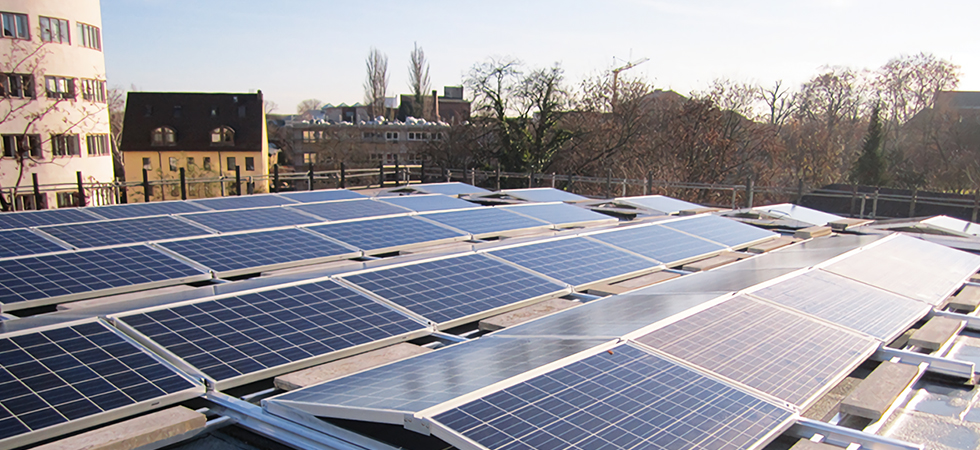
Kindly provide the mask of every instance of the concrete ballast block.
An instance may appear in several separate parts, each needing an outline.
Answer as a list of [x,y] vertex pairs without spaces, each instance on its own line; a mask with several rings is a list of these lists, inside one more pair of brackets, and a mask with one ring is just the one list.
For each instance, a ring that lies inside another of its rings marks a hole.
[[914,379],[918,372],[918,367],[912,365],[885,361],[880,364],[863,382],[842,401],[839,412],[877,421]]
[[78,449],[93,450],[114,450],[133,449],[149,445],[157,442],[204,428],[207,421],[206,417],[202,414],[182,406],[178,406],[135,418],[47,444],[36,448],[40,450],[74,450]]
[[742,256],[731,253],[724,253],[720,255],[686,264],[681,268],[686,271],[696,272],[709,270],[727,264],[740,260]]
[[908,344],[914,346],[931,351],[939,350],[943,345],[963,328],[964,322],[946,317],[934,317],[919,329],[915,331],[909,339]]
[[953,309],[964,311],[975,311],[980,304],[980,287],[967,285],[962,288],[958,294],[949,299],[948,304]]
[[855,227],[867,224],[873,222],[872,220],[864,219],[849,218],[846,218],[835,221],[828,223],[834,231],[843,231],[848,229],[852,227]]
[[781,236],[781,237],[752,246],[745,250],[748,252],[757,254],[764,253],[790,245],[798,241],[796,238],[787,236]]
[[678,211],[678,216],[688,216],[700,214],[705,213],[709,213],[727,211],[729,210],[724,208],[708,207],[703,207],[699,208],[696,208]]
[[408,343],[399,343],[394,345],[356,355],[276,377],[273,382],[277,388],[288,391],[297,389],[344,376],[357,372],[431,351],[431,349]]
[[970,277],[969,281],[972,282],[976,283],[980,283],[980,274],[975,274]]
[[843,448],[840,447],[818,442],[813,441],[805,439],[801,439],[789,449],[791,450],[840,450]]
[[669,280],[682,276],[681,274],[675,272],[663,271],[660,271],[615,283],[613,285],[634,289],[647,286]]
[[807,239],[824,236],[829,236],[832,232],[832,228],[828,226],[813,226],[794,231],[794,237],[802,239]]
[[494,331],[516,325],[536,318],[579,305],[581,303],[557,298],[543,301],[527,307],[521,308],[499,315],[484,319],[479,322],[479,329],[486,331]]

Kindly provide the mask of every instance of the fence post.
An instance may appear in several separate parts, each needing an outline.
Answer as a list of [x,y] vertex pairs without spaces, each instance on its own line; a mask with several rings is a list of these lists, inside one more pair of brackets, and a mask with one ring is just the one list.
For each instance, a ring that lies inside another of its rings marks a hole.
[[644,183],[643,194],[645,196],[650,195],[651,183],[652,174],[649,171],[644,179]]
[[497,161],[496,166],[496,191],[500,191],[501,187],[501,170],[499,161]]
[[627,193],[627,180],[628,179],[624,178],[622,180],[622,194],[621,196],[625,197]]
[[422,183],[426,183],[426,165],[425,158],[422,158],[421,162],[420,163],[420,182]]
[[400,176],[399,155],[397,154],[394,155],[394,160],[395,164],[394,167],[395,181],[395,185],[396,187],[400,186]]
[[180,188],[181,200],[187,200],[186,180],[185,173],[185,168],[181,167],[179,170],[180,184]]
[[971,222],[976,222],[978,214],[978,209],[980,209],[980,190],[974,190],[974,203]]
[[86,206],[86,198],[83,185],[82,171],[77,171],[76,176],[78,195],[78,206],[82,206],[82,207]]
[[854,212],[857,195],[857,191],[858,191],[857,185],[852,185],[852,192],[850,208],[849,212],[849,216],[852,217],[854,216]]
[[476,177],[476,170],[475,168],[471,168],[470,171],[470,175],[471,175],[470,179],[471,183],[469,183],[473,186],[476,186],[476,181],[475,183]]
[[39,186],[38,176],[36,172],[33,172],[32,175],[33,189],[35,204],[35,209],[38,210],[42,209],[42,198],[40,193]]
[[242,193],[241,185],[241,181],[240,166],[236,164],[235,169],[236,192],[236,196],[240,196]]
[[566,191],[571,192],[572,192],[573,176],[570,172],[567,176]]
[[754,198],[754,181],[750,176],[747,180],[746,190],[747,188],[747,207],[752,209]]
[[451,170],[447,168],[446,170],[445,168],[445,178],[447,183],[450,182],[451,182]]
[[340,188],[344,189],[347,187],[346,180],[346,164],[343,160],[340,164]]
[[554,172],[552,172],[551,177],[551,188],[555,189],[556,177],[556,173]]
[[738,209],[737,204],[737,190],[736,186],[731,188],[732,194],[731,198],[732,204],[732,210],[736,210]]
[[313,191],[315,189],[314,186],[314,169],[312,161],[308,163],[308,180],[309,184],[308,189],[309,191]]
[[872,205],[871,219],[876,219],[877,208],[879,195],[879,188],[876,188],[874,194]]
[[246,184],[247,194],[249,195],[253,195],[254,193],[254,187],[255,185],[251,175],[247,179]]
[[150,202],[151,193],[150,188],[148,177],[148,172],[146,168],[143,168],[142,171],[143,182],[144,194],[144,200],[146,203]]
[[607,174],[605,186],[605,193],[604,197],[607,198],[611,198],[611,169],[607,169]]
[[859,218],[863,219],[864,217],[864,213],[867,197],[865,193],[861,198],[861,209]]
[[380,161],[378,166],[379,172],[379,187],[383,189],[385,181],[384,178],[385,175],[384,170],[384,162]]
[[533,188],[534,186],[534,172],[533,170],[528,173],[528,188]]
[[798,205],[802,203],[802,198],[804,194],[804,184],[802,178],[801,178],[798,183],[798,194],[796,203],[798,204]]
[[917,187],[913,189],[912,197],[911,199],[909,213],[909,217],[913,217],[915,216],[915,212],[917,197]]
[[274,164],[273,169],[273,192],[278,194],[279,190],[279,168],[278,164]]

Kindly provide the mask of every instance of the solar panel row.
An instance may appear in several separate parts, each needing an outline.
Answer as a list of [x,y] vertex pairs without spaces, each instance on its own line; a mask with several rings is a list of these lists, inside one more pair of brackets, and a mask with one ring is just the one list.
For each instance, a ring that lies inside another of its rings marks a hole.
[[648,270],[653,271],[660,263],[584,237],[576,237],[490,251],[489,254],[538,272],[576,287],[580,287],[590,284]]

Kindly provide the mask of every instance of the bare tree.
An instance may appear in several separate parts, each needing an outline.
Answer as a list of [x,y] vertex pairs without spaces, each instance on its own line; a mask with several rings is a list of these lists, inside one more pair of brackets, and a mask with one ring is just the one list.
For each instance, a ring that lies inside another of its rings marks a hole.
[[385,115],[385,100],[389,81],[388,66],[388,60],[387,56],[374,47],[372,47],[366,60],[366,78],[364,83],[365,95],[365,102],[368,107],[370,116],[373,118]]
[[773,88],[761,88],[758,95],[765,104],[765,110],[761,117],[769,124],[774,127],[777,134],[782,127],[793,112],[795,108],[792,96],[789,91],[782,86],[782,79],[775,82]]
[[312,98],[301,101],[297,106],[297,114],[303,114],[309,111],[315,110],[319,110],[323,105],[322,101]]
[[111,144],[111,151],[113,158],[114,168],[119,178],[123,177],[122,171],[124,162],[121,151],[121,142],[123,131],[126,103],[126,92],[120,87],[116,86],[108,90],[106,98],[109,115]]
[[959,66],[926,53],[920,53],[912,56],[903,55],[892,59],[877,71],[873,84],[880,94],[884,103],[882,113],[888,113],[888,119],[898,124],[903,124],[919,112],[934,105],[936,92],[955,89],[959,81]]
[[431,86],[429,71],[429,65],[422,48],[416,44],[410,55],[409,72],[409,86],[413,94],[414,103],[407,115],[419,117],[423,114],[423,110],[424,98],[430,90]]
[[266,115],[271,114],[275,111],[278,110],[278,105],[276,102],[269,100],[264,100],[263,103],[263,108]]

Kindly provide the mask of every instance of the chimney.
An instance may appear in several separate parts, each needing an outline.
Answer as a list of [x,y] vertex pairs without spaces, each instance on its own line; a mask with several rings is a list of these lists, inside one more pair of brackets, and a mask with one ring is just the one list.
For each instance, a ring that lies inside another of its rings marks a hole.
[[440,122],[440,117],[438,99],[438,93],[437,89],[432,91],[432,96],[434,104],[433,111],[434,111],[433,115],[434,121],[438,122],[439,120]]

